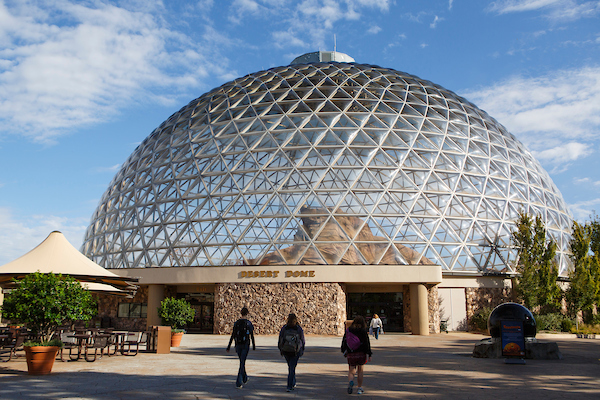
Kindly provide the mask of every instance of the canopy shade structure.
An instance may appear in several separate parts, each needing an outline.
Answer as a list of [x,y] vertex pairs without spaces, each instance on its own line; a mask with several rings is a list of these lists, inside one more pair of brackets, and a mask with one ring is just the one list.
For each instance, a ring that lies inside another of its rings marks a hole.
[[91,283],[89,289],[93,291],[102,291],[107,293],[134,294],[138,287],[135,283],[139,279],[130,277],[122,277],[107,270],[90,260],[71,245],[61,232],[53,231],[42,243],[21,257],[0,267],[0,287],[11,287],[13,278],[20,279],[29,274],[38,271],[42,273],[51,273],[68,275],[81,282]]
[[87,290],[94,293],[108,294],[117,296],[126,297],[133,297],[136,291],[128,291],[122,290],[110,285],[100,283],[92,282],[80,282],[81,285]]

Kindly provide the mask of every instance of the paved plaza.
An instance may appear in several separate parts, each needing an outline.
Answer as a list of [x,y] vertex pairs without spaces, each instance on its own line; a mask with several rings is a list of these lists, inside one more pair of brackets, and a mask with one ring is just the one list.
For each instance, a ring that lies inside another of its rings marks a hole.
[[[112,356],[90,363],[83,361],[55,363],[52,374],[47,376],[28,376],[24,357],[0,365],[0,399],[204,399],[341,399],[359,396],[346,394],[347,366],[339,350],[341,337],[307,336],[306,352],[297,368],[298,389],[290,393],[285,392],[287,367],[276,346],[277,336],[257,336],[257,351],[251,351],[246,367],[251,380],[241,389],[236,389],[234,383],[239,361],[233,351],[225,353],[228,336],[187,334],[183,339],[181,347],[172,349],[171,354],[140,353],[136,356]],[[527,360],[526,365],[509,365],[498,359],[477,359],[470,357],[474,344],[485,336],[466,333],[451,333],[426,336],[413,336],[409,334],[388,334],[372,341],[373,359],[366,367],[363,399],[370,399],[525,399],[600,399],[600,340],[575,338],[570,335],[539,335],[540,340],[557,340],[564,360]]]

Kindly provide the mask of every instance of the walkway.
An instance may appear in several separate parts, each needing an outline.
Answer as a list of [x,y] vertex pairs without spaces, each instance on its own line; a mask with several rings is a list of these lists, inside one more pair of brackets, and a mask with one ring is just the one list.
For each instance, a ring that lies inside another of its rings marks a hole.
[[[257,336],[257,352],[251,352],[246,366],[251,380],[243,389],[235,389],[234,383],[238,362],[234,351],[225,353],[228,337],[212,335],[185,335],[180,348],[173,348],[171,354],[163,355],[141,353],[134,357],[107,357],[95,362],[56,362],[51,375],[39,377],[27,376],[25,358],[0,364],[0,399],[121,399],[126,400],[149,399],[338,399],[351,398],[346,392],[347,368],[339,351],[340,337],[307,336],[307,350],[297,369],[298,388],[292,393],[285,393],[287,366],[276,350],[276,336]],[[388,334],[373,342],[374,358],[366,367],[363,399],[512,399],[600,399],[600,340],[572,338],[565,334],[556,339],[565,359],[558,361],[527,360],[527,365],[508,365],[496,359],[475,359],[470,356],[474,344],[484,336],[464,333],[452,333],[422,337],[405,334]]]

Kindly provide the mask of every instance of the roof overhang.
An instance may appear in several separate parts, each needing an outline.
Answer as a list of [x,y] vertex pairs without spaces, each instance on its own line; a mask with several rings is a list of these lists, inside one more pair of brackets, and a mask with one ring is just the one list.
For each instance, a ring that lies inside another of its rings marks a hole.
[[323,283],[327,282],[346,283],[396,283],[407,284],[412,283],[435,284],[442,282],[442,273],[441,266],[435,265],[291,265],[282,266],[271,265],[267,266],[234,266],[212,267],[164,267],[125,269],[110,269],[122,277],[137,277],[141,285],[162,284],[172,285],[187,284],[232,283],[268,283],[291,282],[316,282]]

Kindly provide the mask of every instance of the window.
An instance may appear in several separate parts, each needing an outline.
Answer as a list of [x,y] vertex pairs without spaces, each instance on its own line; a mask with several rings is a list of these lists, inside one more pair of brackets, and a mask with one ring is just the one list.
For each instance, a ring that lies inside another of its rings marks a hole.
[[120,303],[118,310],[118,318],[147,318],[147,304],[141,303]]

